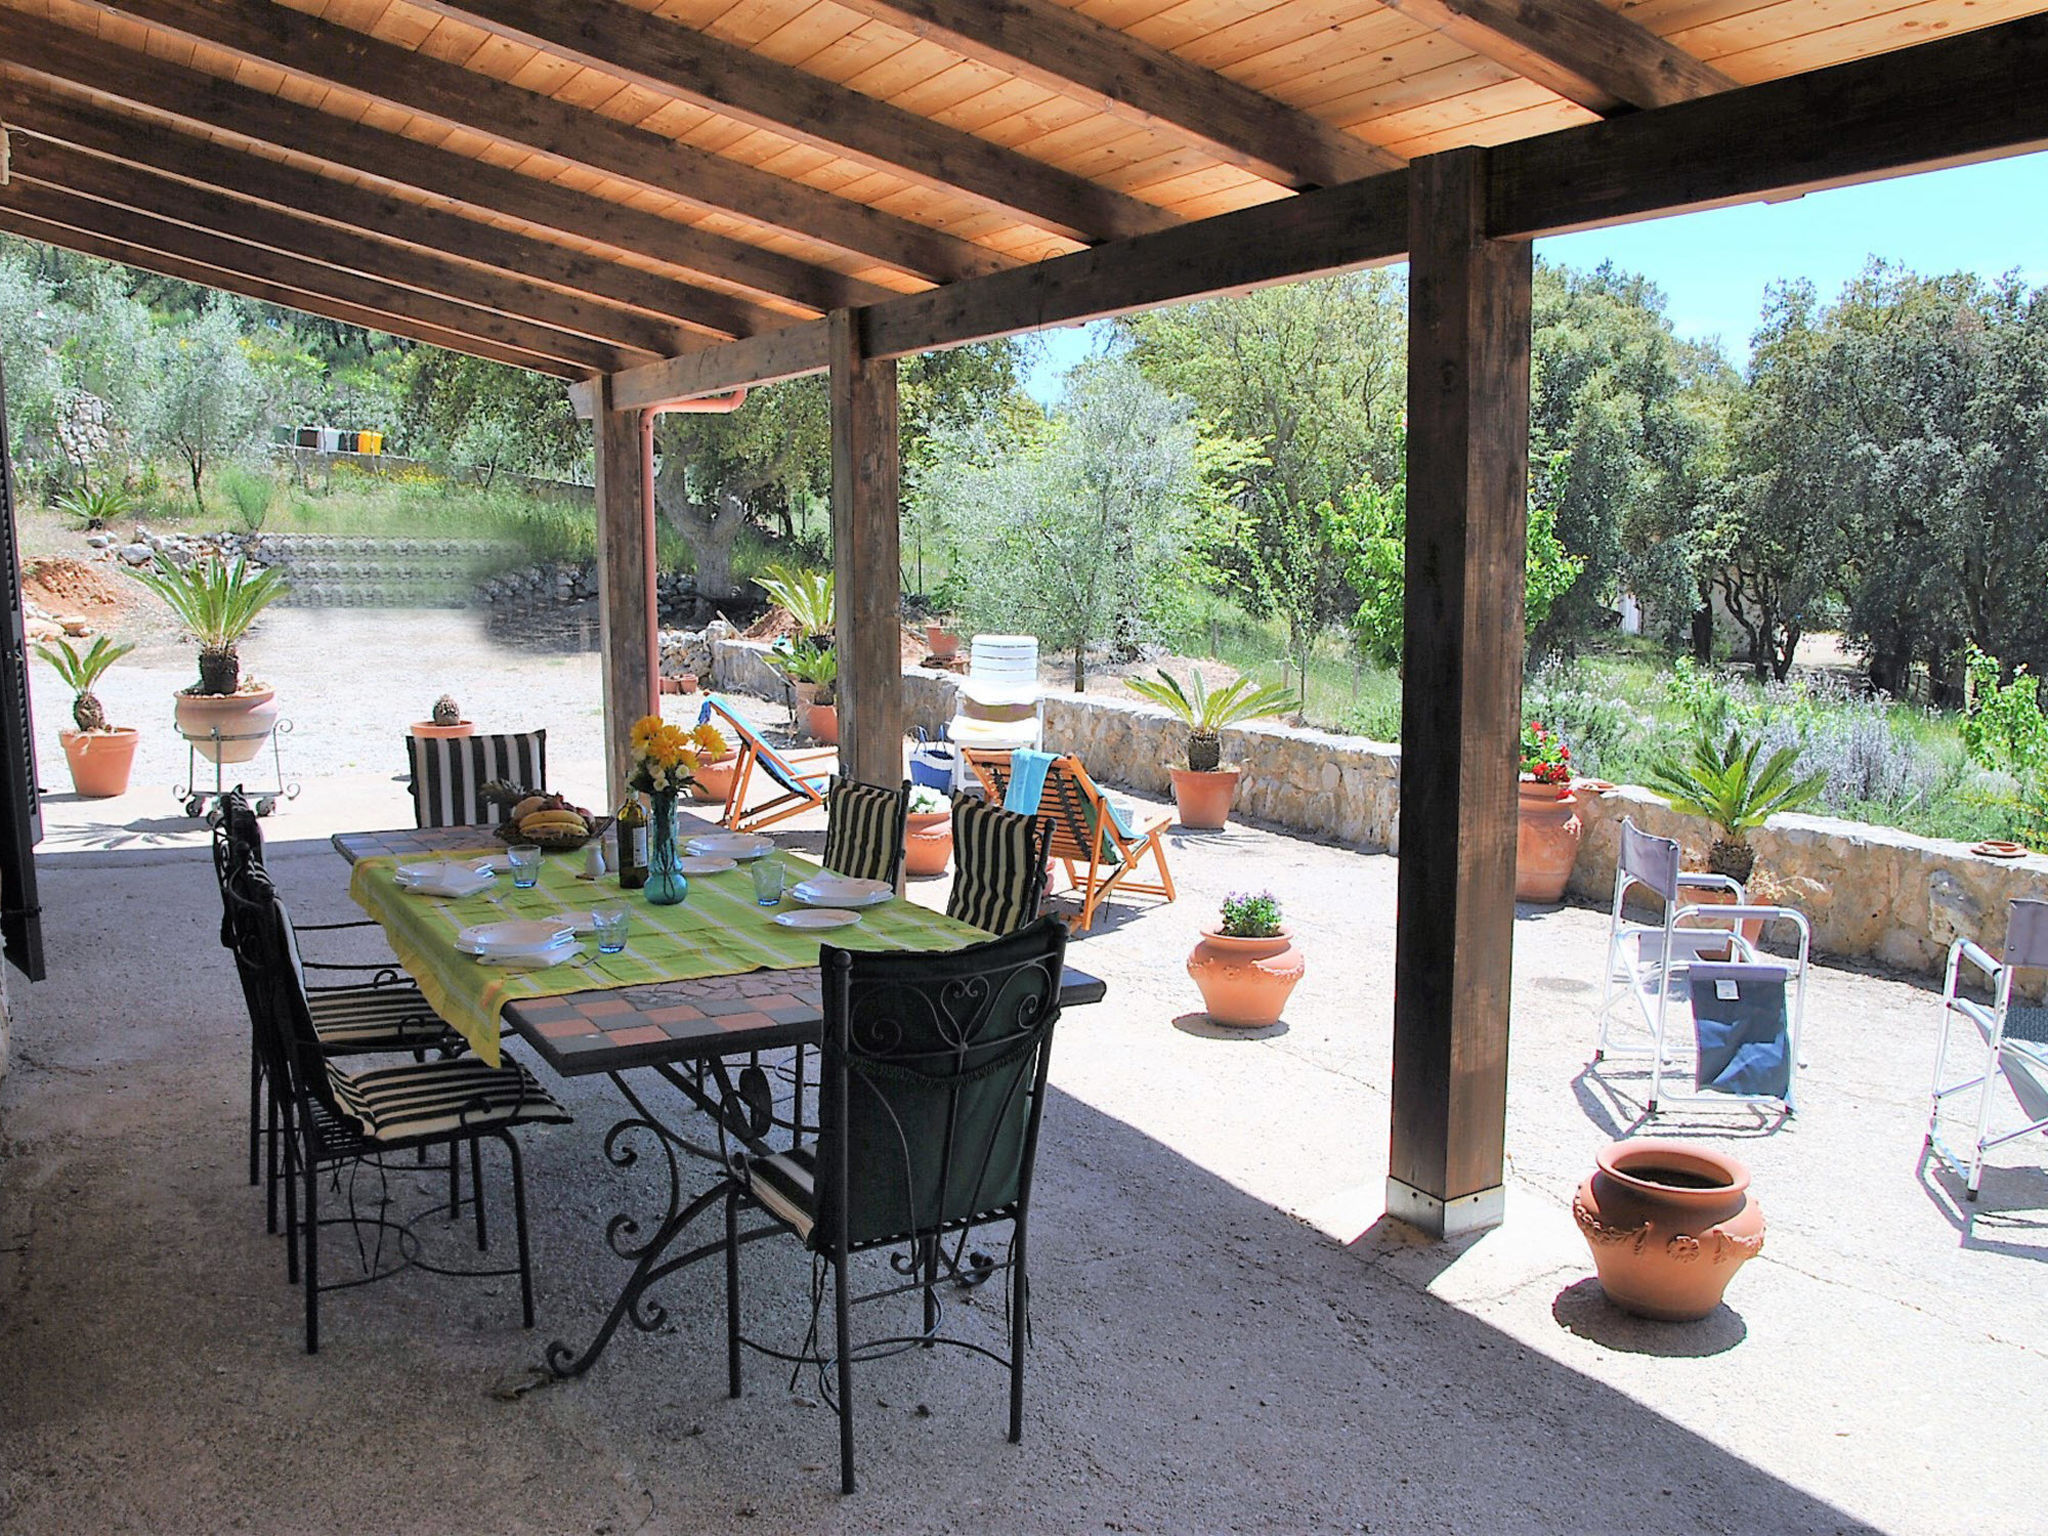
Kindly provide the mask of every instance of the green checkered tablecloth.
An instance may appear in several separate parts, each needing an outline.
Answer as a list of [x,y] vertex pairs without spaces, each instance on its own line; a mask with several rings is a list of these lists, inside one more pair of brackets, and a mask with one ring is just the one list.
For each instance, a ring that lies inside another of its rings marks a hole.
[[[988,934],[899,897],[862,911],[859,924],[831,930],[792,929],[772,923],[773,912],[754,903],[749,867],[690,879],[687,900],[678,906],[654,906],[641,893],[621,891],[614,874],[593,882],[580,877],[581,854],[546,857],[539,885],[521,891],[502,873],[487,892],[457,900],[414,894],[395,883],[393,857],[364,858],[353,866],[349,895],[386,930],[393,949],[434,1009],[467,1039],[483,1061],[498,1064],[499,1013],[510,1002],[588,991],[817,965],[822,944],[866,950],[953,950],[988,938]],[[614,903],[625,905],[631,913],[628,944],[620,955],[601,955],[586,937],[579,959],[543,970],[516,971],[485,965],[452,947],[461,928],[509,918],[542,918]],[[817,864],[779,852],[789,886],[819,870]],[[479,846],[477,856],[504,850]]]

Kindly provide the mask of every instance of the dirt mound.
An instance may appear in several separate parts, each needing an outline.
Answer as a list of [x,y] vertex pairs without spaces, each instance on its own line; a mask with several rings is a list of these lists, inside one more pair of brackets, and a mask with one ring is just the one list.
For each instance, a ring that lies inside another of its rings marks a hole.
[[135,590],[109,570],[69,558],[58,557],[29,560],[23,568],[24,595],[53,611],[118,612],[126,610]]
[[742,633],[742,638],[755,641],[772,641],[797,632],[798,627],[793,617],[786,608],[772,605]]

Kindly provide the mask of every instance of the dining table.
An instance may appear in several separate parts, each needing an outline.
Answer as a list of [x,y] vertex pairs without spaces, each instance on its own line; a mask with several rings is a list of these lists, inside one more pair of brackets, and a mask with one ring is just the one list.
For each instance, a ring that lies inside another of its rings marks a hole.
[[[896,894],[859,911],[859,923],[824,930],[775,924],[776,915],[802,910],[787,894],[771,908],[756,901],[749,865],[691,877],[684,902],[656,908],[609,873],[590,878],[585,851],[548,852],[537,884],[525,890],[498,876],[476,894],[447,898],[422,895],[400,884],[397,866],[424,861],[503,864],[507,846],[492,827],[462,826],[337,833],[331,843],[351,864],[350,895],[383,929],[396,955],[433,1007],[485,1061],[496,1063],[506,1034],[517,1038],[562,1078],[606,1077],[626,1108],[602,1139],[603,1157],[621,1176],[651,1164],[661,1193],[657,1220],[623,1209],[605,1224],[606,1247],[627,1267],[620,1290],[587,1346],[551,1341],[546,1362],[554,1376],[579,1376],[597,1362],[623,1321],[644,1332],[662,1328],[667,1313],[649,1289],[680,1270],[723,1251],[723,1238],[685,1245],[691,1224],[725,1198],[729,1160],[741,1151],[758,1156],[800,1141],[814,1126],[807,1104],[806,1052],[821,1044],[825,1021],[818,951],[826,944],[881,952],[957,949],[992,936]],[[505,919],[565,917],[572,922],[600,906],[625,906],[630,930],[625,951],[607,956],[586,943],[565,963],[530,971],[486,965],[456,946],[463,928]],[[1061,976],[1061,1007],[1096,1003],[1107,993],[1103,981],[1069,965]],[[780,845],[762,856],[784,862],[786,892],[821,866]],[[723,830],[690,812],[678,812],[678,844]],[[692,1194],[686,1171],[704,1162],[719,1172],[710,1187]]]

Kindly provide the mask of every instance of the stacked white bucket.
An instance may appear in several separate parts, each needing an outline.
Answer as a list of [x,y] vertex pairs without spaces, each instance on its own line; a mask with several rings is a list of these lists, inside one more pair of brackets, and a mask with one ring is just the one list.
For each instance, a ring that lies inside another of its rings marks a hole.
[[[1038,641],[1035,636],[977,635],[971,642],[970,667],[962,684],[958,709],[946,732],[951,741],[964,748],[980,750],[1010,750],[1041,745],[1042,725],[1039,712]],[[956,783],[973,782],[963,763],[956,773]]]

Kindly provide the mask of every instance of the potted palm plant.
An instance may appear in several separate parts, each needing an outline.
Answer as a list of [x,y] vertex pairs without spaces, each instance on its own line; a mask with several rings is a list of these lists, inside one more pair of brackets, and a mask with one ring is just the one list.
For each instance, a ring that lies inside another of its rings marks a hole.
[[1170,710],[1188,729],[1185,767],[1170,767],[1180,825],[1193,829],[1220,829],[1226,825],[1242,769],[1221,763],[1221,730],[1233,724],[1297,707],[1294,695],[1282,686],[1258,683],[1241,676],[1217,691],[1210,692],[1199,670],[1192,670],[1186,688],[1162,667],[1156,679],[1134,678],[1128,682],[1135,693]]
[[199,645],[199,681],[175,696],[179,732],[210,763],[239,763],[255,758],[275,723],[278,711],[273,690],[241,676],[238,646],[264,609],[288,590],[289,582],[281,570],[251,568],[245,558],[199,560],[182,569],[158,555],[153,568],[129,573],[167,604]]
[[824,745],[836,745],[838,741],[836,702],[836,683],[838,672],[836,648],[829,644],[799,646],[778,661],[778,666],[797,687],[806,730],[813,740]]
[[1754,869],[1755,853],[1744,834],[1764,826],[1772,814],[1797,810],[1815,801],[1825,783],[1824,773],[1797,779],[1792,775],[1799,749],[1788,745],[1773,753],[1758,767],[1761,737],[1744,738],[1738,727],[1721,744],[1703,730],[1684,756],[1669,755],[1652,763],[1647,786],[1664,795],[1678,812],[1706,817],[1717,830],[1707,856],[1708,870],[1746,884]]
[[102,704],[93,689],[112,664],[135,649],[131,643],[117,643],[102,634],[83,653],[66,639],[35,647],[38,655],[53,667],[62,682],[74,692],[72,711],[75,729],[59,730],[75,792],[84,797],[114,797],[126,792],[140,733],[134,728],[110,726]]

